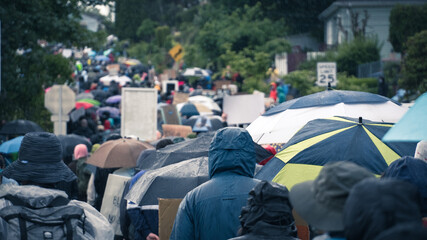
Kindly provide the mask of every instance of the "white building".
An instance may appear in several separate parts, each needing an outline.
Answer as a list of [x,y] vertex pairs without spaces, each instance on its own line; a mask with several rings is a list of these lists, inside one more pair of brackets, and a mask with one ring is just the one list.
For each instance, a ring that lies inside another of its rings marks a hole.
[[365,17],[365,11],[367,14],[368,18],[365,30],[366,36],[377,36],[379,41],[383,45],[380,53],[381,59],[390,58],[393,49],[391,44],[388,40],[390,23],[389,20],[391,10],[396,4],[415,5],[426,4],[427,0],[345,0],[338,0],[332,4],[319,15],[319,18],[324,21],[324,30],[325,42],[328,47],[334,46],[354,38],[351,28],[351,13],[358,13],[359,17],[358,18],[359,26],[362,26],[362,21]]

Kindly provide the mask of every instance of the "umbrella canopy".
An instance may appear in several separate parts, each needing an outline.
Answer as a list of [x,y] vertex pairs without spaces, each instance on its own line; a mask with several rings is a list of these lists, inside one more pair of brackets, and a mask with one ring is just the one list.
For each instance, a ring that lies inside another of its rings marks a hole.
[[109,97],[106,99],[106,103],[112,104],[119,103],[121,100],[121,95],[116,95]]
[[98,116],[102,116],[104,114],[102,113],[108,112],[110,115],[110,117],[115,118],[119,118],[120,116],[120,110],[118,108],[112,107],[106,106],[108,107],[103,107],[98,109],[97,112]]
[[200,115],[195,105],[191,103],[185,103],[180,109],[179,111],[183,117],[184,116],[190,117],[196,115]]
[[24,136],[19,136],[17,137],[12,139],[8,141],[4,142],[0,145],[0,152],[3,153],[7,154],[12,153],[16,153],[18,152],[21,145],[22,140]]
[[147,143],[142,142],[134,139],[121,138],[121,139],[106,141],[108,142],[103,143],[87,161],[87,163],[102,168],[110,168],[131,167],[135,167],[137,159],[141,152],[146,149],[153,149],[154,147]]
[[213,134],[214,133],[177,143],[169,145],[156,151],[155,154],[146,155],[141,153],[138,160],[138,167],[141,169],[155,169],[159,168],[193,158],[208,156],[209,149],[211,141],[213,137]]
[[92,104],[95,106],[100,106],[100,102],[94,99],[86,98],[87,99],[83,99],[76,101],[79,102],[84,102]]
[[22,120],[14,120],[7,123],[1,128],[0,133],[0,134],[5,135],[24,135],[29,132],[44,132],[44,131],[39,125],[32,121],[28,120],[24,120],[20,119]]
[[75,108],[77,109],[81,108],[88,109],[93,107],[95,106],[91,103],[85,102],[76,102],[75,104]]
[[128,65],[126,66],[142,65],[140,61],[136,59],[129,59],[125,61],[124,64]]
[[291,137],[309,121],[319,118],[326,118],[334,116],[344,116],[356,118],[361,117],[374,121],[395,123],[404,115],[407,109],[394,102],[390,99],[379,95],[364,92],[337,90],[328,90],[320,92],[291,100],[283,103],[271,109],[251,123],[247,129],[256,143],[260,144],[281,143],[287,143]]
[[[189,159],[201,157],[208,157],[209,147],[210,149],[210,144],[214,135],[214,132],[208,132],[194,139],[186,140],[178,143],[172,144],[158,150],[149,152],[141,152],[137,162],[138,168],[147,170],[156,169],[187,160]],[[256,156],[256,161],[259,162],[272,155],[261,146],[255,143],[254,144]]]
[[100,102],[101,102],[107,98],[109,94],[109,93],[99,89],[94,89],[96,90],[91,91],[91,93],[94,97],[94,99]]
[[[221,112],[221,108],[218,105],[212,98],[204,96],[191,96],[193,97],[189,97],[188,102],[195,104],[197,108],[198,103],[199,104],[204,106],[207,108],[212,111],[217,111]],[[200,113],[200,110],[199,111]]]
[[107,56],[101,55],[97,55],[96,57],[95,55],[95,60],[100,61],[110,61],[110,60]]
[[83,93],[81,93],[76,96],[76,101],[78,101],[84,99],[94,99],[94,95],[91,93],[81,92]]
[[209,73],[205,70],[200,68],[194,67],[196,68],[187,68],[182,75],[185,76],[191,76],[200,77],[209,76]]
[[79,117],[85,116],[85,111],[84,107],[80,107],[82,108],[76,108],[69,113],[70,117],[72,122],[76,122],[81,118]]
[[264,180],[271,180],[280,184],[284,185],[290,189],[295,184],[305,181],[315,179],[324,164],[328,162],[341,161],[345,160],[353,162],[366,168],[376,174],[381,174],[388,166],[391,163],[402,156],[414,154],[416,145],[413,143],[385,143],[380,140],[384,135],[392,126],[392,124],[386,123],[380,123],[344,117],[334,117],[326,119],[319,119],[308,122],[285,146],[283,150],[279,152],[257,173],[256,178]]
[[75,146],[79,144],[84,144],[88,147],[88,152],[90,152],[92,148],[92,145],[90,141],[86,138],[82,136],[74,134],[69,134],[67,135],[59,135],[57,136],[61,143],[62,147],[62,155],[63,159],[71,157],[73,155]]
[[126,85],[126,83],[129,83],[133,81],[128,77],[124,75],[120,76],[116,75],[106,75],[108,76],[101,77],[100,80],[105,86],[109,86],[112,81],[114,81],[118,83],[122,86]]
[[427,130],[426,126],[427,120],[427,93],[425,93],[417,99],[412,107],[408,111],[386,134],[383,139],[383,141],[406,141],[417,142],[423,140],[427,140]]
[[[193,116],[186,120],[183,120],[183,125],[190,126],[193,128],[193,132],[215,131],[224,127],[223,122],[222,122],[220,117],[218,116]],[[203,126],[202,126],[205,122],[207,123],[203,125],[205,125],[207,129],[205,130]],[[203,120],[206,119],[208,120]]]
[[191,159],[157,169],[146,171],[137,181],[126,196],[125,198],[140,205],[158,205],[158,198],[182,198],[190,191],[205,182],[209,180],[208,165],[208,157],[201,157],[197,158]]

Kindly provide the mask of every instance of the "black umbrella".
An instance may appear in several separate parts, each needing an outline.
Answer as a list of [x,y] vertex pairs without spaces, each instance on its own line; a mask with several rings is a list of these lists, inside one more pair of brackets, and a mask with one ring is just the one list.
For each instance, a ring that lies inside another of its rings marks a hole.
[[5,135],[24,135],[29,132],[44,132],[44,131],[39,125],[34,122],[27,120],[23,120],[19,119],[21,120],[15,120],[7,123],[1,128],[0,133],[0,134]]
[[209,180],[208,165],[208,157],[200,157],[198,158],[191,159],[177,163],[157,169],[146,171],[137,181],[126,196],[125,199],[138,203],[141,205],[158,205],[158,198],[182,198],[190,191],[205,182]]
[[200,115],[196,107],[193,103],[187,102],[189,103],[184,104],[180,110],[181,115],[183,116],[187,116],[188,118],[196,115]]
[[94,89],[96,90],[92,90],[91,92],[94,97],[94,99],[100,102],[102,102],[109,97],[109,93],[104,91],[100,89]]
[[[148,151],[149,150],[142,151],[137,161],[137,165],[139,169],[156,169],[186,160],[194,158],[203,157],[207,157],[208,155],[210,144],[215,132],[208,132],[194,139],[186,140],[185,141],[169,145],[165,147],[155,151],[152,150]],[[259,145],[254,142],[256,156],[256,162],[260,162],[268,157],[270,157],[272,154]]]
[[59,135],[57,136],[61,143],[63,152],[62,151],[63,159],[64,159],[72,157],[74,150],[75,146],[79,144],[84,144],[88,147],[88,152],[90,152],[92,148],[92,144],[91,143],[87,138],[74,134],[69,134],[67,135]]

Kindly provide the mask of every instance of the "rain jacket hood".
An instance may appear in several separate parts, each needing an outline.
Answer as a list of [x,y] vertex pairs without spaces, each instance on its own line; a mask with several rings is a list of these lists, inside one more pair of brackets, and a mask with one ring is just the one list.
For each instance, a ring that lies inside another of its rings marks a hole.
[[255,150],[253,141],[249,133],[244,129],[232,127],[229,127],[218,130],[211,143],[209,151],[209,177],[212,178],[216,175],[226,172],[228,174],[236,174],[253,178],[256,163]]

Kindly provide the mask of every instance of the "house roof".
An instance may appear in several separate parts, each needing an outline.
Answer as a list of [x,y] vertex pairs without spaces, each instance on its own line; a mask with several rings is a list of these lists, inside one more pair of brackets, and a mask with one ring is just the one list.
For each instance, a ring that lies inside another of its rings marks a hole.
[[333,3],[319,15],[319,20],[324,20],[335,13],[338,9],[346,7],[350,8],[355,7],[362,7],[393,6],[399,4],[411,5],[426,4],[427,0],[338,0]]

